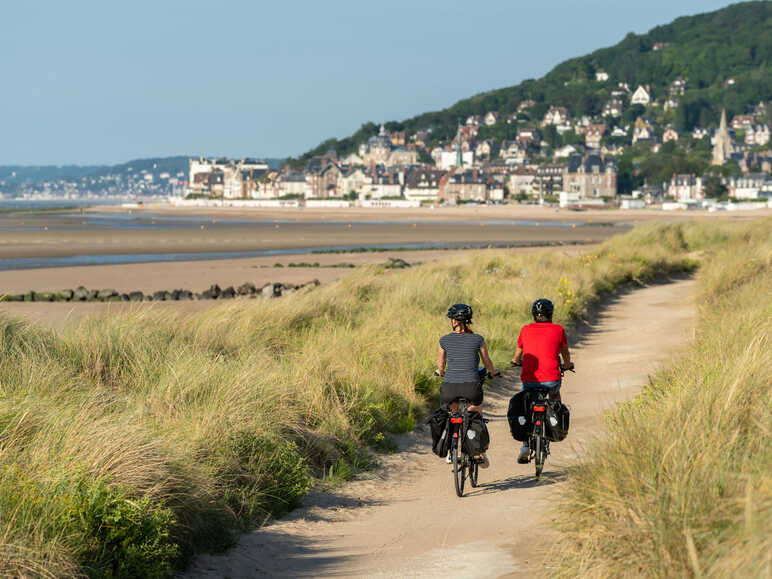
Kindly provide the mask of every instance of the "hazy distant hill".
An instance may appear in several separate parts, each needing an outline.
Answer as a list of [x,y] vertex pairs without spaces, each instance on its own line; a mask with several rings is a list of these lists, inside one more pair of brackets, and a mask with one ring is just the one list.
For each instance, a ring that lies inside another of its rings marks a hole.
[[[410,134],[420,129],[431,128],[433,140],[446,139],[454,134],[458,122],[473,114],[482,115],[492,110],[504,115],[514,114],[519,103],[530,98],[536,102],[530,113],[532,119],[540,119],[550,106],[565,106],[574,116],[599,114],[618,82],[627,82],[633,91],[638,84],[650,85],[654,97],[662,97],[672,81],[679,77],[686,78],[689,87],[676,115],[680,129],[689,129],[698,124],[715,123],[724,105],[730,115],[744,113],[749,105],[772,99],[772,1],[758,1],[735,4],[714,12],[679,18],[669,24],[656,27],[644,35],[628,34],[619,44],[561,63],[539,80],[529,79],[515,86],[485,92],[459,102],[444,110],[422,114],[404,121],[385,123],[388,130],[405,130]],[[347,139],[330,139],[303,155],[304,159],[333,149],[345,154],[378,131],[375,123],[367,123]],[[598,83],[595,73],[600,70],[607,72],[610,80]],[[735,83],[725,87],[725,82],[732,77]]]
[[[187,176],[189,156],[174,156],[170,157],[137,159],[125,163],[114,165],[75,165],[57,166],[53,165],[33,166],[0,166],[0,180],[10,184],[31,183],[45,181],[79,179],[83,177],[97,177],[105,175],[124,175],[146,171],[152,174],[157,178],[161,173],[168,173],[172,175],[182,172]],[[284,159],[266,158],[266,163],[275,168],[281,165]]]

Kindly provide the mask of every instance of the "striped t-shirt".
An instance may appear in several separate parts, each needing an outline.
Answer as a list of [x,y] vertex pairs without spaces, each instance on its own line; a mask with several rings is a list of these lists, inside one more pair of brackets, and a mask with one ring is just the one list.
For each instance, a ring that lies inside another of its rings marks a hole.
[[444,381],[451,383],[463,383],[478,382],[480,378],[478,373],[479,355],[480,350],[484,343],[484,338],[480,335],[473,333],[458,333],[452,332],[440,338],[440,345],[446,353],[447,366]]

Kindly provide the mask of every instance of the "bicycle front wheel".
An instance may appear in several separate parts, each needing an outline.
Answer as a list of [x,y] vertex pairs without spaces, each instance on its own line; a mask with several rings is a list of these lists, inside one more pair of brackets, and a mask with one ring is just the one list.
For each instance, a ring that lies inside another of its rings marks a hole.
[[472,461],[469,465],[469,477],[470,483],[473,488],[476,488],[478,484],[478,479],[479,465],[476,461]]
[[457,496],[460,497],[463,495],[466,475],[466,465],[463,459],[461,448],[460,438],[453,442],[452,457],[453,468],[454,484]]

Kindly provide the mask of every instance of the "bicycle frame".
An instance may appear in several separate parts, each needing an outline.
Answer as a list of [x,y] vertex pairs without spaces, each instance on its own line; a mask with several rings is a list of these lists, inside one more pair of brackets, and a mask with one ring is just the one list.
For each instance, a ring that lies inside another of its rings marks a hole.
[[534,460],[536,477],[541,475],[546,458],[549,453],[549,442],[545,435],[545,431],[547,416],[548,394],[549,390],[537,388],[533,388],[528,391],[529,408],[531,415],[532,432],[529,436],[529,446],[531,453],[530,459]]

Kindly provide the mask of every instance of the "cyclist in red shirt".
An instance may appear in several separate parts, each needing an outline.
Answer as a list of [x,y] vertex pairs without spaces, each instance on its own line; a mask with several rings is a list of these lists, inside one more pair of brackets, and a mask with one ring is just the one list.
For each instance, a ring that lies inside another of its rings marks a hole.
[[[512,363],[517,366],[522,366],[521,379],[524,390],[536,387],[549,389],[549,399],[560,400],[561,374],[560,358],[562,358],[562,367],[568,370],[573,369],[564,328],[552,322],[554,307],[550,300],[541,298],[535,301],[532,306],[533,323],[523,327],[518,338],[517,347]],[[528,462],[530,451],[526,441],[521,448],[518,462]]]

